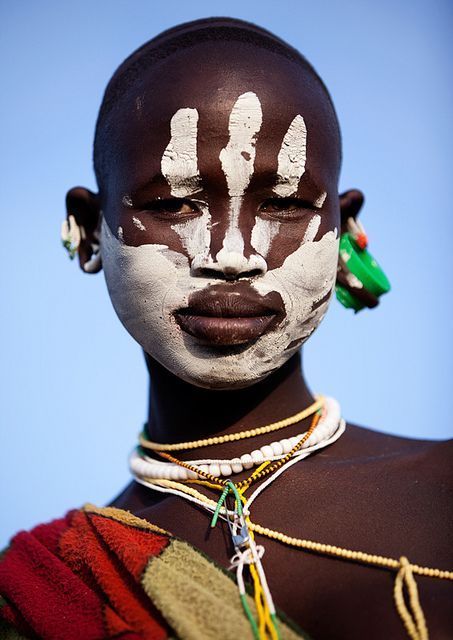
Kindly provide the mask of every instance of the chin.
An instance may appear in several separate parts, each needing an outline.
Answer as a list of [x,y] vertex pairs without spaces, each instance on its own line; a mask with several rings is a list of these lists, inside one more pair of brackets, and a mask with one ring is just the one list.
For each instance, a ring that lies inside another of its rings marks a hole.
[[218,390],[237,390],[252,386],[263,380],[277,370],[297,352],[306,338],[292,341],[290,346],[278,351],[269,347],[276,342],[276,332],[272,332],[251,343],[232,346],[218,346],[202,345],[188,335],[184,340],[184,347],[173,352],[169,358],[170,353],[149,354],[171,373],[191,385],[205,389]]

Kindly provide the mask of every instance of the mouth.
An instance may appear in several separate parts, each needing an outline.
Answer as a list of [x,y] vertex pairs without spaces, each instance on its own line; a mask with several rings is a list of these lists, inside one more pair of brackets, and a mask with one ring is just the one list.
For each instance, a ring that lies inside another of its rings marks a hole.
[[280,322],[284,315],[283,303],[279,294],[272,292],[263,297],[258,295],[250,286],[242,283],[237,283],[227,288],[223,285],[214,286],[190,296],[188,306],[175,312],[175,318],[183,331],[200,340],[211,345],[226,346],[241,345],[255,340],[272,329]]

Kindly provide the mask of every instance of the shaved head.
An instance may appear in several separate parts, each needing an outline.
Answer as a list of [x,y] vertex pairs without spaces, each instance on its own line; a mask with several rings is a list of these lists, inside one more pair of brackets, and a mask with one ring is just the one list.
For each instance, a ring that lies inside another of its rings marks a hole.
[[[287,60],[286,70],[293,66],[298,68],[300,78],[296,71],[288,73],[288,84],[316,85],[322,96],[330,116],[329,135],[338,157],[338,165],[341,161],[341,142],[339,125],[330,95],[323,82],[309,62],[295,49],[268,31],[245,21],[227,18],[209,18],[186,23],[163,32],[140,47],[121,64],[112,77],[106,89],[97,120],[93,154],[95,172],[101,196],[105,189],[105,183],[112,161],[110,144],[112,140],[113,129],[111,116],[129,104],[132,93],[138,109],[142,98],[136,90],[153,68],[158,69],[166,61],[165,70],[181,65],[187,72],[186,80],[191,78],[187,55],[189,51],[193,66],[192,73],[199,74],[214,56],[223,68],[224,82],[233,76],[243,75],[244,67],[248,67],[248,71],[264,77],[271,87],[278,78],[269,73],[268,60],[273,55]],[[152,86],[148,84],[146,100],[162,101],[167,98],[158,84]],[[275,91],[281,91],[281,82],[276,82]],[[242,57],[234,55],[238,48],[242,51]],[[261,50],[262,55],[253,54],[253,49]],[[285,68],[280,66],[280,72],[285,73]],[[285,100],[285,92],[279,96]]]

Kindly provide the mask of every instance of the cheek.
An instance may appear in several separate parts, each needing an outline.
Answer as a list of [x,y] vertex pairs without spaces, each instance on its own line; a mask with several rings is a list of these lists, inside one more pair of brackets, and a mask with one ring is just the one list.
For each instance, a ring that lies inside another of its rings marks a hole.
[[173,333],[180,333],[171,312],[184,303],[184,288],[190,276],[188,261],[182,254],[172,251],[165,245],[150,244],[137,247],[132,247],[120,242],[112,233],[104,221],[102,227],[101,245],[104,272],[111,300],[119,319],[128,331],[147,352],[159,343],[158,336],[167,334],[168,339],[174,338]]
[[[268,271],[261,281],[257,281],[254,286],[262,295],[271,290],[277,290],[281,295],[284,302],[287,315],[287,326],[291,325],[293,330],[299,326],[306,325],[312,316],[315,322],[326,309],[335,282],[338,257],[338,239],[336,230],[327,232],[319,241],[308,240],[304,242],[291,254],[287,256],[280,267]],[[307,226],[306,235],[316,233],[316,225],[314,221],[311,226]]]
[[188,256],[180,235],[176,230],[179,225],[172,225],[168,222],[154,218],[149,214],[141,212],[122,213],[118,218],[118,223],[115,232],[116,237],[124,244],[131,247],[139,247],[143,245],[164,245],[172,251]]
[[[320,240],[326,233],[335,228],[330,224],[326,217],[316,214],[299,221],[291,222],[286,221],[278,222],[263,220],[260,221],[263,228],[262,237],[270,237],[270,241],[267,242],[267,261],[269,269],[274,270],[282,267],[288,258],[291,265],[290,257],[298,252],[301,247],[316,240]],[[255,224],[254,233],[257,226]],[[263,241],[261,244],[266,245]]]

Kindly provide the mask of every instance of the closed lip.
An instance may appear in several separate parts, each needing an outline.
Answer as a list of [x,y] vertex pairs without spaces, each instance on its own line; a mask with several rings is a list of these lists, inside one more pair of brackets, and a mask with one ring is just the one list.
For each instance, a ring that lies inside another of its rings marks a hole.
[[239,345],[256,339],[275,326],[282,319],[284,311],[280,296],[275,297],[271,295],[260,297],[249,287],[234,286],[227,291],[223,291],[216,287],[191,294],[187,307],[179,309],[175,312],[175,317],[182,330],[206,343],[217,345]]

